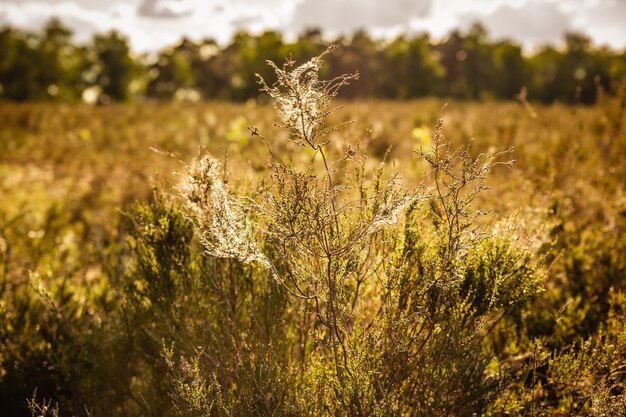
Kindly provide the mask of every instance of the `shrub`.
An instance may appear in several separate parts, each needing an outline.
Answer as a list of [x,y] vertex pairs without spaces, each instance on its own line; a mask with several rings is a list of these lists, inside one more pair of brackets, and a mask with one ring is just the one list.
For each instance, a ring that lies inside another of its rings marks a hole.
[[[592,147],[569,149],[563,137],[556,135],[557,146],[540,146],[539,139],[529,141],[520,160],[527,172],[510,171],[509,152],[479,152],[495,145],[474,143],[456,148],[444,135],[443,111],[431,136],[420,127],[420,148],[414,152],[410,172],[397,173],[392,152],[380,159],[369,158],[364,147],[332,106],[332,98],[354,75],[326,81],[317,78],[325,54],[304,64],[271,65],[278,79],[273,85],[261,80],[261,89],[274,100],[285,142],[269,128],[250,127],[251,138],[236,148],[264,149],[266,163],[252,161],[253,176],[241,175],[236,164],[203,153],[190,165],[174,187],[157,187],[151,198],[119,214],[98,217],[100,232],[92,235],[87,216],[79,216],[85,203],[95,211],[107,201],[90,194],[75,203],[53,202],[40,219],[6,211],[0,215],[0,398],[9,413],[28,412],[53,415],[309,416],[556,415],[618,415],[623,412],[626,354],[624,347],[624,187],[606,180],[606,188],[593,185],[594,178],[582,178],[570,158],[585,157],[586,168],[598,161]],[[551,183],[534,178],[555,169],[554,181],[582,187],[550,190],[551,210],[520,207]],[[513,142],[519,129],[543,133],[542,114],[521,122],[508,120],[507,141]],[[498,218],[484,209],[494,205],[505,213],[518,209],[514,216]],[[39,395],[60,402],[58,409],[32,395],[35,386]],[[521,175],[535,186],[529,191],[519,187]],[[489,185],[499,180],[500,195],[487,190]],[[621,156],[611,144],[610,159]],[[371,130],[365,139],[378,140]],[[120,201],[130,200],[124,189]]]
[[[251,186],[251,192],[235,194],[225,185],[218,161],[206,155],[191,165],[180,189],[185,207],[207,259],[232,259],[250,266],[252,280],[269,279],[285,296],[281,320],[283,340],[293,349],[279,353],[294,383],[274,407],[300,415],[465,415],[482,412],[502,388],[506,372],[490,374],[487,369],[492,358],[484,343],[504,317],[515,312],[537,293],[540,285],[534,254],[480,227],[478,220],[485,213],[471,208],[476,196],[486,190],[487,175],[496,165],[513,163],[500,160],[506,153],[472,155],[469,146],[453,151],[443,137],[443,118],[439,122],[429,150],[418,152],[433,186],[430,191],[427,181],[415,188],[401,183],[398,175],[388,174],[384,163],[372,171],[365,165],[365,156],[358,148],[346,147],[341,155],[332,155],[328,145],[339,126],[327,124],[330,101],[339,88],[355,78],[349,74],[327,82],[317,78],[323,55],[297,67],[291,60],[281,68],[272,64],[278,80],[270,86],[260,78],[262,89],[274,100],[281,126],[289,131],[292,144],[309,152],[310,162],[303,168],[281,161],[259,129],[250,127],[251,134],[266,143],[269,152],[268,175]],[[200,385],[221,387],[219,397],[231,391],[231,413],[240,413],[236,399],[249,397],[276,398],[255,383],[253,394],[213,373]],[[188,391],[178,388],[173,391],[178,404],[196,404],[200,398],[212,404],[219,398],[194,389],[203,374],[197,371],[199,356],[194,363]],[[276,362],[276,355],[269,344],[264,355]],[[260,369],[275,369],[275,364],[261,361]],[[255,407],[246,411],[256,414],[262,411]],[[204,404],[203,410],[213,410],[212,405]]]

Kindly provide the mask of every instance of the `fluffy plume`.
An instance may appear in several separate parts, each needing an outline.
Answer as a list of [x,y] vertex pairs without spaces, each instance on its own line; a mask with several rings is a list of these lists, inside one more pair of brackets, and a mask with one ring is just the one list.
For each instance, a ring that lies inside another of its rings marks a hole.
[[236,258],[243,262],[259,262],[267,265],[269,260],[261,253],[254,236],[253,222],[249,219],[248,214],[242,205],[225,189],[221,176],[221,168],[218,161],[207,156],[198,160],[188,168],[188,172],[180,188],[188,208],[192,214],[198,236],[207,254],[220,258]]

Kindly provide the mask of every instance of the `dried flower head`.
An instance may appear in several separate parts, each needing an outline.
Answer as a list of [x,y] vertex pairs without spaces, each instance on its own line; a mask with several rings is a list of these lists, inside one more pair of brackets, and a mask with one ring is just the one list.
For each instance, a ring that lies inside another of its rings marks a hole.
[[288,59],[281,69],[270,61],[266,61],[275,71],[278,80],[270,87],[263,78],[257,74],[262,91],[268,94],[272,99],[279,115],[280,121],[280,126],[291,130],[291,139],[300,146],[309,146],[316,150],[325,144],[319,140],[335,127],[324,127],[325,118],[333,111],[329,107],[331,99],[336,96],[339,89],[358,77],[357,73],[343,75],[330,80],[320,80],[318,75],[322,65],[324,56],[334,50],[336,46],[331,46],[320,55],[301,65],[296,67],[292,60]]
[[219,162],[213,158],[206,156],[196,161],[189,167],[180,189],[195,224],[195,229],[200,241],[209,255],[220,258],[236,258],[243,262],[260,262],[267,265],[268,260],[261,252],[256,242],[253,225],[245,207],[225,189],[221,176],[221,168]]

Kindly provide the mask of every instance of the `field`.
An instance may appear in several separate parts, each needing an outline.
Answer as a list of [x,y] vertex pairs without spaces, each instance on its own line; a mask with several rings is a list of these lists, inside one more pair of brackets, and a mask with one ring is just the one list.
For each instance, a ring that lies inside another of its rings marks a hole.
[[[30,409],[50,416],[57,401],[60,415],[431,415],[624,415],[626,408],[626,117],[622,98],[602,97],[595,106],[536,105],[510,102],[449,102],[442,112],[443,100],[346,102],[331,114],[325,125],[348,123],[329,133],[324,147],[297,146],[286,129],[275,126],[278,117],[271,104],[211,102],[202,104],[168,103],[113,104],[104,106],[0,103],[0,403],[9,415],[29,415],[27,399],[35,398]],[[313,249],[325,239],[342,243],[321,255]],[[468,152],[445,156],[434,151],[467,146]],[[358,209],[335,209],[344,201],[358,201]],[[324,170],[319,149],[329,161],[342,161]],[[514,148],[496,160],[484,155]],[[201,161],[218,171],[203,173]],[[218,234],[235,242],[229,249]],[[44,398],[53,402],[44,412]]]

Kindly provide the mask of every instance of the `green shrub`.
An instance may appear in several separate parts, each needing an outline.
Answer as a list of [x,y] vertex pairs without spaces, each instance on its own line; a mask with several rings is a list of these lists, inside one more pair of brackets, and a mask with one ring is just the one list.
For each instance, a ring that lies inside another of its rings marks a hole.
[[[273,66],[278,83],[260,86],[274,101],[281,129],[250,127],[251,139],[235,148],[266,153],[246,164],[201,153],[172,186],[158,186],[151,197],[129,208],[126,203],[145,194],[127,182],[105,187],[110,161],[126,147],[132,155],[140,146],[135,142],[110,144],[114,152],[104,159],[90,154],[90,144],[71,151],[92,161],[98,177],[73,198],[48,200],[42,186],[28,196],[12,193],[30,209],[20,212],[18,203],[0,202],[0,400],[10,415],[254,416],[619,415],[623,412],[625,387],[624,212],[623,184],[587,175],[603,151],[586,143],[567,147],[567,138],[580,134],[589,140],[589,114],[579,115],[579,122],[544,145],[539,137],[549,130],[540,111],[531,118],[481,121],[480,129],[492,128],[513,145],[518,130],[537,135],[521,145],[520,169],[510,170],[509,152],[494,152],[497,140],[457,147],[444,137],[444,116],[460,136],[471,123],[455,126],[455,108],[440,116],[430,140],[420,127],[420,148],[413,153],[407,169],[397,167],[398,151],[387,151],[382,161],[367,156],[370,140],[390,140],[376,136],[377,126],[362,132],[332,109],[331,98],[353,75],[325,82],[317,77],[324,55],[302,65]],[[184,126],[165,123],[162,144],[177,138]],[[133,162],[142,179],[155,163],[152,159]],[[393,124],[402,122],[393,109],[376,117]],[[29,148],[10,141],[25,159]],[[402,154],[416,145],[396,142]],[[621,156],[613,148],[609,156],[616,161]],[[247,106],[252,121],[258,110]],[[97,152],[108,148],[97,141]]]

